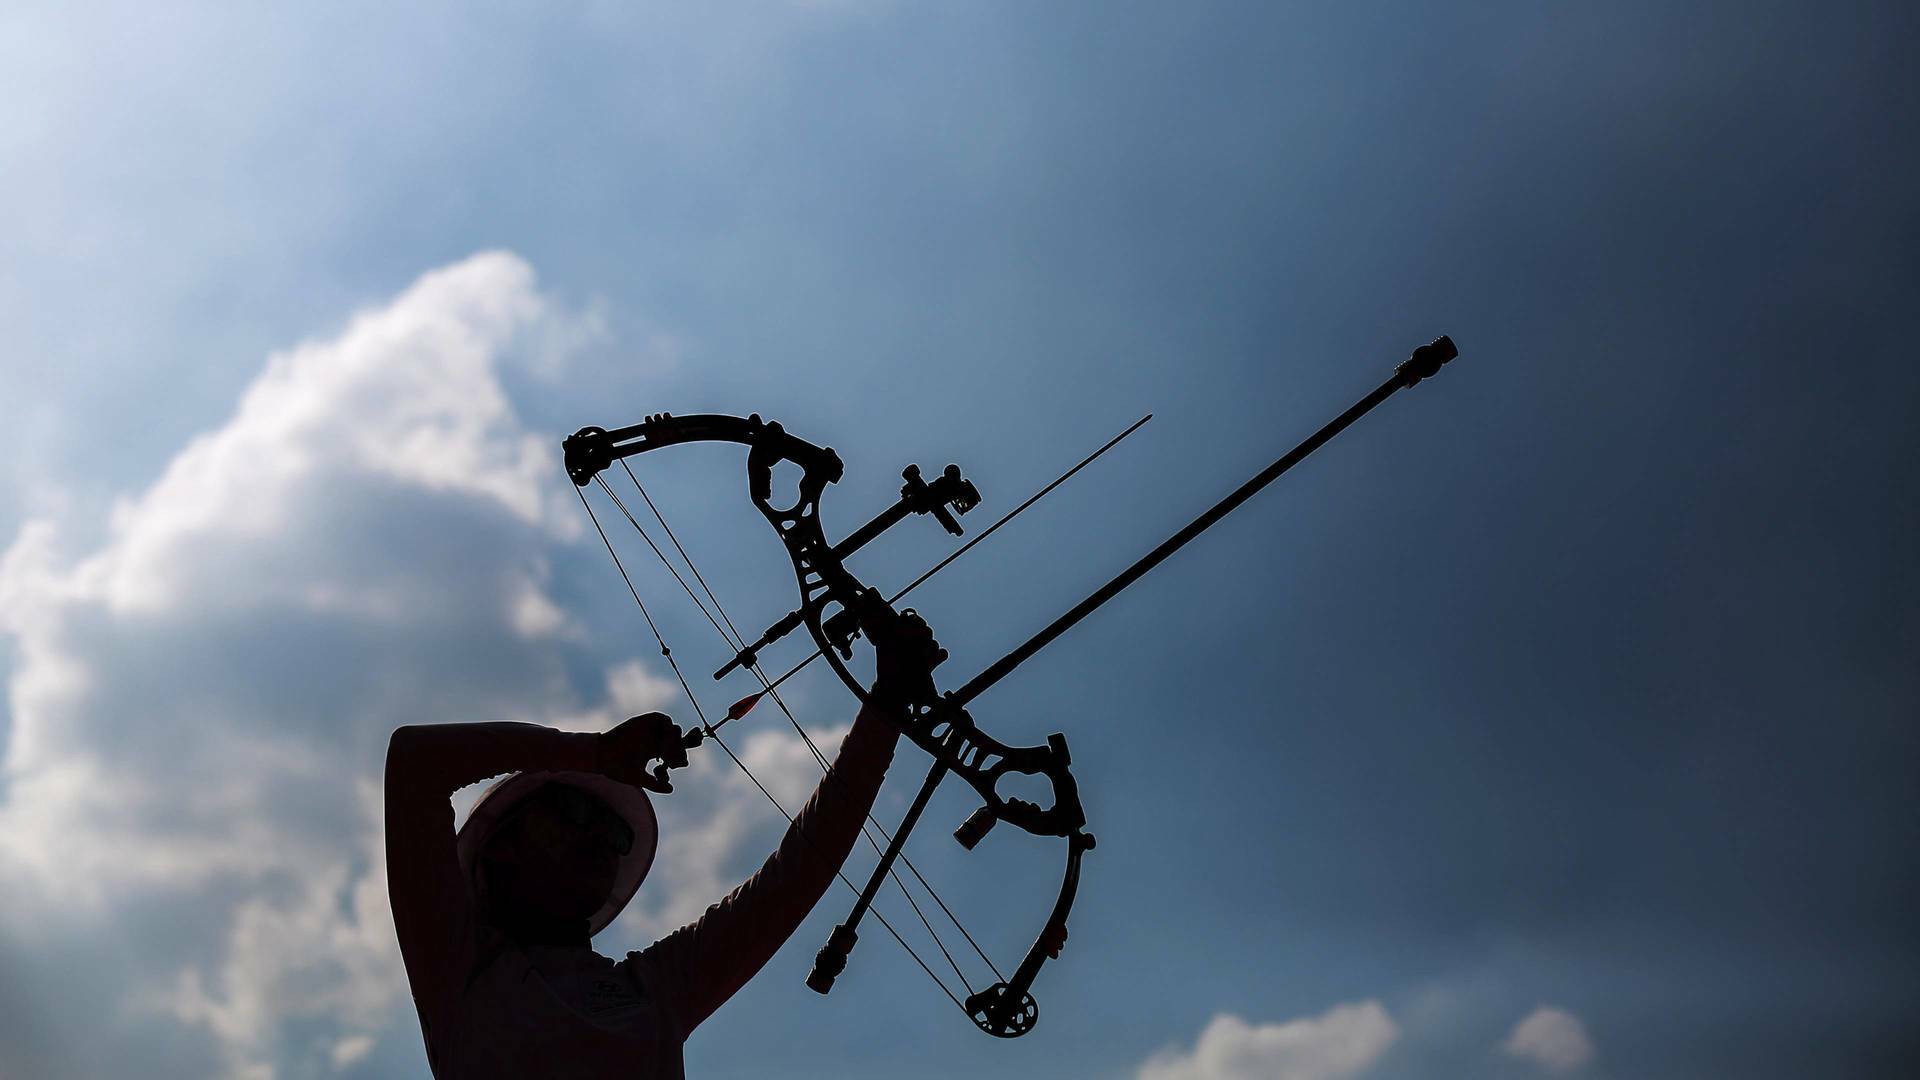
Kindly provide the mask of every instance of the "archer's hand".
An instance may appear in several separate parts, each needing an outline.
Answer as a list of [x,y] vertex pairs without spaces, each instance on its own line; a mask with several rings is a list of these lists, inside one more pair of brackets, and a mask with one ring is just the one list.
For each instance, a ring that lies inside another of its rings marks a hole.
[[[686,749],[699,741],[699,731],[688,734],[663,713],[654,712],[633,717],[599,736],[596,751],[597,771],[608,778],[656,792],[669,793],[673,788],[667,776],[668,768],[680,768],[688,765]],[[655,760],[661,762],[648,772],[648,763]]]
[[939,646],[928,626],[913,609],[906,609],[872,629],[870,636],[876,649],[876,677],[871,690],[871,697],[886,708],[902,711],[912,704],[932,701],[936,695],[931,670],[948,657],[948,652]]

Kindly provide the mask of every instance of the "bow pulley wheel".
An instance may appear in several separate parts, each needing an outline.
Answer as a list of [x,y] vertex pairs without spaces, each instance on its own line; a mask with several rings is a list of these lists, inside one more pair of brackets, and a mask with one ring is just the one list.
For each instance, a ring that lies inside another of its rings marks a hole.
[[1016,1038],[1030,1031],[1037,1022],[1037,1003],[1030,992],[1022,992],[1020,1000],[1009,1009],[1006,1004],[1008,985],[1004,982],[997,982],[986,989],[970,996],[965,1004],[968,1014],[982,1031],[999,1038]]

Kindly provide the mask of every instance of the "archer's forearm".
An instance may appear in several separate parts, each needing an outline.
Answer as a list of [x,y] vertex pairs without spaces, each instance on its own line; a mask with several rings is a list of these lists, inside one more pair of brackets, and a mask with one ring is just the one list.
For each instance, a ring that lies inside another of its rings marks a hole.
[[847,858],[874,803],[901,735],[894,721],[876,707],[863,707],[811,798],[796,815],[778,851],[763,868],[762,874],[783,884],[769,890],[784,901],[781,921],[796,926],[824,893]]
[[656,945],[657,954],[684,980],[688,1032],[748,981],[783,944],[824,893],[847,856],[876,797],[899,737],[897,727],[881,712],[863,708],[836,755],[830,772],[822,780],[783,838],[781,844],[756,873],[696,921]]
[[799,888],[814,893],[804,903],[807,909],[828,886],[852,848],[875,799],[901,735],[895,721],[875,706],[863,706],[833,761],[831,772],[823,776],[813,795],[797,815],[781,847],[788,863],[796,868],[803,879],[812,878]]
[[391,737],[388,755],[389,774],[404,773],[409,786],[443,795],[496,775],[516,771],[595,771],[598,734],[561,731],[533,723],[499,721],[401,726]]
[[[878,705],[863,704],[855,719],[854,728],[863,732],[863,743],[868,738],[884,742],[889,751],[896,745],[900,729],[897,721]],[[875,733],[870,736],[866,734],[867,729],[872,729]]]

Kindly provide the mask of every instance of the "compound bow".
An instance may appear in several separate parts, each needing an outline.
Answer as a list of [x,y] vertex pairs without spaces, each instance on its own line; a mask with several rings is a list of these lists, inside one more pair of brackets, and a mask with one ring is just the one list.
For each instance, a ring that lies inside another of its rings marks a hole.
[[[1030,989],[1046,959],[1058,956],[1079,881],[1082,855],[1094,846],[1062,733],[1051,734],[1044,745],[1013,746],[981,732],[966,706],[1015,667],[1390,395],[1435,373],[1457,353],[1449,337],[1415,349],[1388,381],[958,690],[927,693],[892,710],[903,734],[933,758],[933,765],[849,915],[819,952],[806,984],[824,995],[844,967],[861,921],[898,858],[904,844],[937,786],[951,773],[967,783],[984,802],[953,834],[969,851],[1002,820],[1028,833],[1067,841],[1062,885],[1044,925],[1011,976],[957,1001],[980,1029],[997,1037],[1018,1037],[1034,1027],[1038,1010]],[[579,489],[597,480],[645,538],[646,533],[600,474],[615,462],[671,445],[718,441],[746,445],[749,498],[781,540],[794,567],[801,603],[752,642],[720,630],[737,652],[715,679],[738,667],[755,671],[764,689],[735,704],[721,724],[744,714],[808,661],[769,681],[758,669],[758,652],[803,625],[837,676],[864,705],[870,694],[848,667],[855,638],[902,616],[889,599],[856,578],[845,566],[846,558],[910,514],[930,514],[955,536],[963,532],[956,518],[978,505],[979,493],[954,464],[929,483],[910,465],[897,502],[836,544],[827,540],[818,504],[828,485],[840,481],[844,466],[834,451],[791,435],[778,422],[724,415],[673,416],[664,412],[622,429],[584,428],[563,442],[567,472]],[[998,784],[1009,773],[1044,777],[1052,788],[1050,806],[999,795]],[[773,503],[773,472],[783,462],[800,468],[796,499],[784,508]],[[701,728],[691,734],[689,746],[716,734],[701,712]],[[1136,424],[1040,493],[1047,491],[1140,425]],[[663,639],[660,647],[692,701],[693,696]],[[673,563],[647,538],[671,571]]]

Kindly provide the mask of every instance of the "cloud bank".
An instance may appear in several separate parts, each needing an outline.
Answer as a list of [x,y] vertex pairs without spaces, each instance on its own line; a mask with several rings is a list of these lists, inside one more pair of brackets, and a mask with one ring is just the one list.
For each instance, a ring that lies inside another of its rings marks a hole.
[[1551,1072],[1566,1073],[1582,1068],[1594,1059],[1595,1049],[1583,1023],[1577,1016],[1561,1009],[1541,1006],[1519,1022],[1500,1047],[1509,1056],[1534,1063]]
[[1378,1000],[1339,1005],[1318,1016],[1277,1023],[1250,1024],[1234,1014],[1217,1014],[1202,1032],[1191,1051],[1167,1050],[1155,1056],[1139,1069],[1138,1080],[1330,1080],[1356,1076],[1376,1062],[1399,1037],[1399,1029]]
[[[0,766],[0,965],[11,972],[0,1029],[0,1074],[15,1078],[73,1074],[268,1077],[391,1072],[420,1058],[386,895],[378,780],[388,732],[403,723],[512,718],[594,730],[669,700],[669,685],[636,663],[614,663],[599,686],[576,690],[565,662],[582,635],[548,592],[550,553],[578,536],[577,509],[550,441],[521,426],[498,377],[504,363],[552,364],[554,343],[590,339],[596,325],[543,295],[525,261],[496,251],[427,274],[388,303],[355,315],[337,335],[272,355],[226,422],[183,447],[145,489],[120,500],[106,522],[29,521],[0,558],[0,641],[11,645],[4,766]],[[725,892],[720,866],[771,817],[716,776],[704,796],[674,808],[660,873],[621,925],[634,933],[665,928]],[[806,787],[811,762],[765,733],[743,749],[789,795]],[[68,531],[102,536],[80,551]]]

